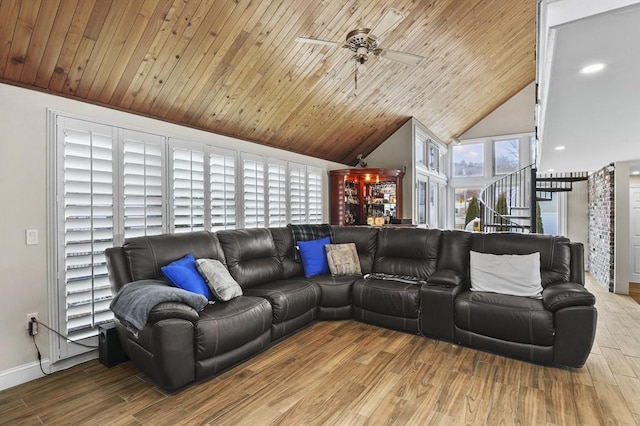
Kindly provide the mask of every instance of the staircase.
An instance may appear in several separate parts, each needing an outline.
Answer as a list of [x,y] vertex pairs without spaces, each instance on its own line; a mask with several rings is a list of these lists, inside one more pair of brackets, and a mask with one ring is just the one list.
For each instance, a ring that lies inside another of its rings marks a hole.
[[537,202],[551,201],[555,193],[572,191],[574,182],[588,180],[588,172],[553,173],[538,174],[536,168],[532,164],[509,175],[504,176],[482,190],[479,201],[481,226],[482,232],[508,232],[537,233],[536,216],[536,208]]

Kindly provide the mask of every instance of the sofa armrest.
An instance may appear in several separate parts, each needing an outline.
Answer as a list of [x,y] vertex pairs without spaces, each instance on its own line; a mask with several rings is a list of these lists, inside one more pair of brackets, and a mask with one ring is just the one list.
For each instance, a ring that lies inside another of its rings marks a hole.
[[427,284],[431,285],[447,287],[455,287],[460,285],[465,282],[463,275],[453,270],[447,269],[441,269],[443,270],[438,270],[431,274],[427,280]]
[[191,307],[185,304],[176,302],[164,302],[155,306],[149,313],[147,324],[150,325],[166,319],[183,319],[194,323],[199,319],[199,315],[197,311]]
[[543,290],[542,295],[544,307],[548,310],[554,312],[560,309],[571,306],[593,306],[595,303],[595,296],[583,287],[585,286],[577,283],[567,282],[565,283],[552,284]]

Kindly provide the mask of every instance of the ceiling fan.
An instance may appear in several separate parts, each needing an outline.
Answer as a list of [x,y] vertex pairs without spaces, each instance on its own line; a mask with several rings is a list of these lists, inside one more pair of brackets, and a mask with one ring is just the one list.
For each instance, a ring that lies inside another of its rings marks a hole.
[[355,85],[357,90],[357,76],[366,70],[365,64],[369,58],[369,54],[382,57],[393,61],[408,65],[417,66],[424,57],[404,52],[380,48],[379,44],[382,37],[397,26],[405,17],[399,10],[392,8],[388,8],[377,23],[371,28],[361,28],[352,30],[347,33],[345,42],[339,42],[303,37],[297,37],[295,40],[299,42],[323,45],[334,47],[341,47],[349,50],[354,53],[351,58],[344,64],[334,70],[333,77],[337,79],[341,79],[345,77],[353,70],[355,70]]

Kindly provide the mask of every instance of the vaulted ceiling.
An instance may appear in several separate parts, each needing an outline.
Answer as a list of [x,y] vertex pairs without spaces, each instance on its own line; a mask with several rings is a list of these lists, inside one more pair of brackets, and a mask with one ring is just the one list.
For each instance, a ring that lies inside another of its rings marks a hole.
[[[462,133],[534,80],[535,0],[320,0],[0,0],[0,81],[44,91],[342,163],[353,164],[358,153],[368,154],[413,115],[445,143]],[[297,35],[342,42],[350,29],[372,26],[389,6],[398,9],[407,17],[380,41],[383,47],[424,56],[424,60],[415,68],[372,55],[355,91],[353,76],[338,81],[331,74],[352,56],[347,49],[294,42]]]

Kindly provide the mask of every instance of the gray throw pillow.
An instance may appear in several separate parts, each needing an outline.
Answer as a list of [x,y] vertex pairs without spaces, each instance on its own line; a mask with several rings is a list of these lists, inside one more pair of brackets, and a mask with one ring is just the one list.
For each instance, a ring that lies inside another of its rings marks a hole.
[[344,244],[329,244],[325,245],[327,255],[327,259],[332,276],[355,275],[362,275],[359,258],[355,243],[346,243]]
[[213,259],[197,259],[196,262],[198,271],[200,272],[212,293],[216,298],[222,301],[228,301],[243,294],[240,286],[233,278],[225,266],[220,261]]

